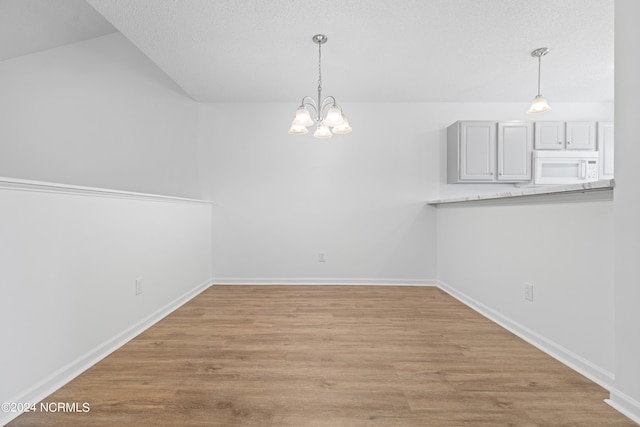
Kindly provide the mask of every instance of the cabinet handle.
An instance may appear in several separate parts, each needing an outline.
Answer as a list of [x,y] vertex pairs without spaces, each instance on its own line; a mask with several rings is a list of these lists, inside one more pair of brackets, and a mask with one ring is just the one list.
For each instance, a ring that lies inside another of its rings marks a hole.
[[562,144],[562,141],[558,141],[558,144]]
[[499,172],[499,176],[502,176],[502,172]]
[[567,141],[567,144],[571,144],[571,142],[569,141]]

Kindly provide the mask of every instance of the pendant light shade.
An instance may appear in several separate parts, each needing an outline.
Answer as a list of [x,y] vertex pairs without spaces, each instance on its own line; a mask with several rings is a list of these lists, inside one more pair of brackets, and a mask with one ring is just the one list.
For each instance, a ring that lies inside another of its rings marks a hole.
[[545,55],[549,52],[549,48],[543,47],[545,48],[539,48],[531,52],[531,56],[538,59],[538,91],[536,96],[532,102],[531,106],[527,112],[529,114],[537,114],[546,112],[552,110],[548,103],[546,99],[542,96],[540,91],[541,69],[541,57]]
[[551,110],[551,108],[548,104],[546,99],[541,95],[537,95],[534,99],[527,113],[532,114],[542,113]]
[[[317,123],[317,128],[313,135],[314,137],[322,139],[330,138],[333,134],[344,134],[348,133],[352,130],[342,112],[341,108],[337,103],[333,96],[322,97],[321,51],[321,47],[327,40],[327,36],[320,34],[316,34],[312,39],[318,46],[318,94],[317,101],[311,97],[305,96],[297,110],[288,133],[298,135],[308,133],[307,127]],[[312,117],[309,107],[314,111],[316,117]]]

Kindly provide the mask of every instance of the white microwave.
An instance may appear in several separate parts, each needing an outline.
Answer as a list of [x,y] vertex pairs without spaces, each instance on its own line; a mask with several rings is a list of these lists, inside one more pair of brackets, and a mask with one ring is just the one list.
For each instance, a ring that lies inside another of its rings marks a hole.
[[598,180],[598,166],[599,156],[597,151],[550,151],[534,151],[533,160],[534,184],[569,184],[590,182]]

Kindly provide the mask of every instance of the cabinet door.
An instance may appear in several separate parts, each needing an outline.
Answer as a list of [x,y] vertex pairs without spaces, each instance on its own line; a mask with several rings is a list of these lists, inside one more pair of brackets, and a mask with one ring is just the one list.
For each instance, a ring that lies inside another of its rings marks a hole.
[[498,159],[498,181],[527,181],[531,180],[532,146],[532,127],[531,123],[513,123],[506,122],[502,123],[498,123],[498,143],[497,147]]
[[597,129],[597,147],[599,154],[599,179],[614,179],[614,122],[599,122]]
[[595,150],[595,126],[593,122],[566,122],[566,149],[571,150]]
[[534,129],[535,141],[534,145],[536,150],[560,150],[564,149],[565,135],[565,122],[545,121],[540,122],[535,122]]
[[468,181],[494,181],[496,146],[496,126],[494,122],[460,122],[460,179]]

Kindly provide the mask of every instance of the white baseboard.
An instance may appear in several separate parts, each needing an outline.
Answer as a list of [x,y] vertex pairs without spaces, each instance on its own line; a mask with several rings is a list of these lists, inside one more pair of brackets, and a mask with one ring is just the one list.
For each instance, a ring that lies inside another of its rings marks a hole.
[[610,390],[610,399],[605,399],[605,402],[615,409],[635,422],[640,424],[640,402],[634,399],[622,392],[614,388],[615,389]]
[[392,286],[437,286],[439,282],[435,279],[400,279],[386,278],[382,279],[362,278],[272,278],[246,277],[242,278],[234,277],[219,277],[212,279],[212,283],[218,285],[369,285]]
[[[7,401],[24,403],[29,402],[34,404],[41,401],[122,346],[135,337],[140,334],[211,286],[211,280],[207,280],[156,311],[124,331],[55,372],[20,395]],[[0,411],[0,426],[3,426],[22,414],[17,412],[4,413]]]
[[508,330],[542,351],[608,390],[612,390],[614,383],[614,374],[598,366],[543,336],[503,315],[472,298],[439,281],[438,287],[471,308],[501,326]]

